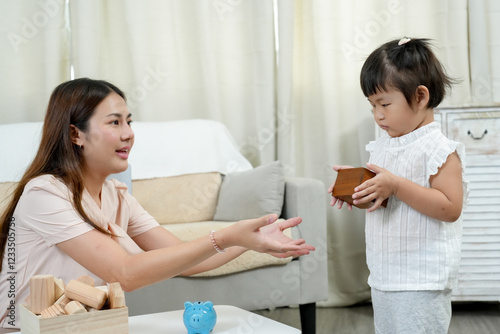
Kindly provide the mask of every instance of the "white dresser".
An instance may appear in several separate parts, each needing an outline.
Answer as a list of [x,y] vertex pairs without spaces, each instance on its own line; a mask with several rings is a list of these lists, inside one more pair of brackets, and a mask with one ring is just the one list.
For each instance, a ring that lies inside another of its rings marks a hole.
[[500,106],[492,108],[457,108],[453,109],[443,108],[435,111],[435,119],[442,124],[443,133],[449,138],[464,143],[466,147],[466,177],[470,183],[469,202],[463,213],[464,223],[462,250],[462,257],[459,276],[459,283],[453,294],[453,300],[460,301],[500,301]]

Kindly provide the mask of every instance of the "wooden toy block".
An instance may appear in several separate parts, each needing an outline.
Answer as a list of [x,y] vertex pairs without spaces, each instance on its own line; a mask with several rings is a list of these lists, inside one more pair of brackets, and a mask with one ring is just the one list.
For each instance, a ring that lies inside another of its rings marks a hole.
[[66,313],[66,314],[70,315],[74,314],[85,313],[87,312],[86,308],[79,302],[75,300],[73,300],[66,305],[64,309]]
[[31,277],[30,282],[30,306],[33,313],[37,314],[41,314],[41,311],[51,306],[55,302],[54,281],[54,276],[50,275],[36,275]]
[[44,318],[51,318],[63,315],[66,315],[66,313],[60,304],[53,304],[53,305],[46,309],[45,309],[41,312],[41,316]]
[[91,286],[94,287],[94,280],[89,276],[81,276],[79,277],[78,277],[77,281],[79,281],[86,284]]
[[[351,168],[343,169],[339,170],[335,184],[333,189],[332,196],[359,208],[364,209],[371,207],[374,203],[367,203],[355,205],[353,203],[352,195],[354,194],[354,189],[361,184],[366,181],[370,179],[376,175],[375,173],[365,168],[361,167],[359,168]],[[388,199],[383,201],[382,206],[385,207],[387,206]]]
[[60,298],[64,293],[65,289],[65,284],[63,280],[59,278],[54,278],[54,288],[55,298],[56,300]]
[[106,298],[109,298],[109,294],[108,291],[109,293],[108,289],[109,290],[107,285],[101,285],[103,286],[98,286],[94,287],[105,292],[106,294]]
[[125,296],[123,291],[120,285],[120,283],[116,282],[114,283],[110,283],[109,286],[109,300],[110,308],[113,309],[122,307],[126,306],[125,303]]
[[66,285],[65,295],[70,299],[78,301],[93,308],[97,309],[101,309],[106,301],[106,293],[101,290],[76,280],[72,280]]
[[65,294],[62,294],[55,302],[55,304],[58,304],[63,308],[71,301]]

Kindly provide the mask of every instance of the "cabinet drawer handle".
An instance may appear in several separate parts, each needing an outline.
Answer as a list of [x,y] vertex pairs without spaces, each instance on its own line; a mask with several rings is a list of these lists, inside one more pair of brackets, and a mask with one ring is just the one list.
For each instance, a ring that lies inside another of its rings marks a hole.
[[467,134],[471,136],[474,140],[478,140],[483,139],[486,134],[488,133],[487,129],[485,129],[483,133],[480,137],[475,137],[469,129],[467,133]]

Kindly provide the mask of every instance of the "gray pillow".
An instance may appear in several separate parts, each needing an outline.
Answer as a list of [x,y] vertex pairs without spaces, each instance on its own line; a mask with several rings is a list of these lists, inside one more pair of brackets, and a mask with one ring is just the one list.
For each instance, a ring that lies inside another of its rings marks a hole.
[[225,175],[221,187],[217,206],[214,218],[215,221],[234,221],[259,217],[273,213],[280,215],[283,206],[285,182],[282,167],[280,161],[276,161],[244,172],[237,172]]

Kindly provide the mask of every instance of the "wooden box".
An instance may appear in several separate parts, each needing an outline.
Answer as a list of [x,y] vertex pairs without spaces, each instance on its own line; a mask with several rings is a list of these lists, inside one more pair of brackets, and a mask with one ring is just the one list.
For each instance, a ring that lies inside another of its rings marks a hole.
[[56,334],[79,333],[104,334],[121,333],[129,334],[128,317],[128,308],[124,307],[113,309],[101,310],[84,313],[69,315],[65,315],[52,318],[41,318],[34,314],[24,303],[20,308],[21,333],[24,334]]
[[[337,178],[333,189],[332,196],[359,208],[364,209],[371,207],[374,203],[367,203],[355,205],[353,203],[352,195],[354,194],[354,189],[359,185],[375,176],[376,174],[365,168],[361,167],[359,168],[352,168],[342,169],[338,171]],[[381,205],[386,208],[388,200],[386,199]]]

